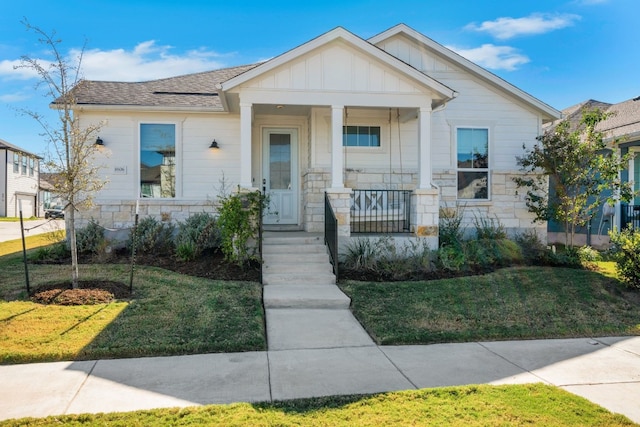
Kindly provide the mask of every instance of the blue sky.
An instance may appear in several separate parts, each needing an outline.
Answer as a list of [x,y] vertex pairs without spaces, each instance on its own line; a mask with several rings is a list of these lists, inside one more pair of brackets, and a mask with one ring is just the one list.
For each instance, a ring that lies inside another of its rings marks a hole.
[[46,150],[39,126],[33,119],[16,114],[16,110],[25,109],[47,114],[50,100],[34,89],[37,78],[14,67],[22,55],[47,59],[46,53],[34,33],[28,32],[20,22],[25,16],[31,24],[49,32],[55,30],[64,53],[74,54],[86,43],[83,70],[85,78],[99,80],[140,81],[257,62],[278,55],[340,25],[365,40],[399,23],[404,23],[473,61],[557,109],[562,109],[588,99],[614,103],[640,96],[640,2],[636,0],[483,0],[308,1],[126,0],[66,0],[62,2],[47,0],[9,0],[3,2],[0,17],[0,138],[39,154]]

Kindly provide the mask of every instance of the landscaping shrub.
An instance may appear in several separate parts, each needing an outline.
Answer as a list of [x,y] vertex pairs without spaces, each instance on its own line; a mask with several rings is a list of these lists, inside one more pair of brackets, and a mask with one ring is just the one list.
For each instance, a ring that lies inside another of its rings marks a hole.
[[372,273],[384,279],[397,280],[420,278],[423,273],[433,271],[432,251],[425,240],[410,240],[398,244],[392,237],[384,236],[375,239],[359,238],[351,241],[347,246],[343,262],[343,267],[349,270],[358,270]]
[[76,240],[77,250],[79,254],[85,254],[97,255],[103,253],[107,245],[104,235],[104,228],[92,219],[86,227],[76,230]]
[[367,270],[375,270],[377,257],[376,252],[376,245],[373,239],[363,238],[358,238],[350,241],[346,248],[346,253],[343,260],[343,264],[346,269],[358,270],[362,269]]
[[620,278],[628,287],[635,289],[640,289],[640,232],[634,229],[628,228],[621,231],[613,230],[609,232],[610,239],[614,246],[614,257],[617,263],[617,271]]
[[195,259],[208,249],[214,249],[220,247],[221,238],[216,219],[212,214],[202,212],[190,216],[183,222],[178,225],[178,230],[176,238],[176,254],[179,259],[187,261]]
[[592,263],[594,262],[601,261],[601,257],[600,253],[596,250],[589,246],[585,246],[578,248],[577,253],[578,258],[583,262],[588,262]]
[[[175,228],[172,223],[162,222],[152,217],[146,217],[139,221],[137,229],[137,236],[136,251],[139,253],[164,255],[172,252],[174,248],[174,243],[173,236]],[[130,251],[133,246],[133,228],[126,245]]]
[[520,246],[522,254],[526,263],[534,265],[547,264],[549,256],[548,255],[549,251],[535,230],[528,230],[524,232],[517,234],[514,239],[516,243]]
[[242,265],[257,257],[257,244],[251,244],[251,241],[257,242],[258,238],[260,216],[268,204],[268,200],[262,193],[257,192],[238,193],[220,196],[219,200],[220,204],[218,211],[219,215],[218,222],[221,234],[221,248],[227,260]]
[[435,268],[439,270],[456,273],[468,270],[467,269],[467,261],[465,253],[460,247],[452,246],[442,246],[437,250],[434,258]]
[[33,253],[29,255],[29,259],[36,262],[56,262],[62,259],[69,258],[70,256],[70,250],[68,249],[66,241],[61,241],[45,246],[39,247],[32,252]]
[[462,242],[464,238],[465,229],[462,224],[464,213],[464,206],[460,207],[457,204],[455,208],[441,208],[439,214],[439,247],[453,246],[458,247]]
[[500,223],[499,219],[495,218],[490,218],[483,216],[477,217],[479,216],[474,215],[474,225],[476,232],[476,236],[478,240],[491,239],[507,239],[507,234],[503,224]]

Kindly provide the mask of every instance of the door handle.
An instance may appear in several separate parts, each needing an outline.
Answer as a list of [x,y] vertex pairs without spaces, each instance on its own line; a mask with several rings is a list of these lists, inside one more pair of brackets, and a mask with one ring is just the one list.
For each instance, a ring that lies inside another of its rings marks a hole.
[[264,177],[262,181],[263,187],[263,193],[266,194],[266,180]]

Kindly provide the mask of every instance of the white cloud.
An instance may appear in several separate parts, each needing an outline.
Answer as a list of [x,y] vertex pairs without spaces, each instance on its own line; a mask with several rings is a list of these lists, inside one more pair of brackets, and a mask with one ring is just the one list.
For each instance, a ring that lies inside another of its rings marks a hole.
[[31,97],[32,96],[22,92],[16,92],[18,93],[14,93],[0,94],[0,102],[7,103],[15,103],[27,100],[31,98]]
[[520,66],[531,61],[526,55],[518,53],[517,49],[509,46],[498,46],[491,44],[484,44],[478,48],[465,49],[448,46],[448,48],[469,60],[488,69],[514,71]]
[[468,24],[465,28],[471,30],[482,32],[486,32],[498,39],[503,40],[523,35],[529,35],[542,34],[567,27],[572,25],[582,17],[572,14],[544,14],[536,13],[522,18],[501,17],[493,21],[485,21],[478,25],[475,23]]
[[[84,51],[82,67],[85,78],[93,80],[135,81],[143,81],[216,69],[226,65],[221,61],[222,55],[203,49],[189,51],[181,55],[170,54],[171,46],[157,46],[154,41],[146,41],[136,45],[132,51],[121,49],[106,51],[95,49]],[[74,50],[69,55],[76,56],[81,52]]]
[[[215,52],[203,49],[189,51],[182,54],[171,54],[171,46],[157,46],[153,40],[140,43],[131,50],[120,49],[108,50],[92,49],[84,51],[83,56],[82,69],[83,77],[92,80],[137,81],[150,80],[216,69],[226,66],[222,60],[224,56]],[[33,70],[22,68],[14,69],[20,65],[20,60],[0,60],[0,77],[4,80],[20,80],[37,79],[37,75]],[[71,49],[66,57],[70,64],[75,64],[77,59],[81,52],[79,49]],[[44,65],[48,64],[46,59],[38,59]]]

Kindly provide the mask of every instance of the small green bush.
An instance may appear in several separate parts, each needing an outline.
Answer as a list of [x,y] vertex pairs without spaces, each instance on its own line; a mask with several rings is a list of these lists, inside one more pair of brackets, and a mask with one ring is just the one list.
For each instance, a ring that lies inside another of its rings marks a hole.
[[601,261],[601,256],[599,252],[591,247],[587,246],[582,247],[578,248],[577,253],[579,259],[583,262],[594,262]]
[[464,210],[464,206],[461,207],[457,205],[455,208],[441,208],[439,214],[439,246],[442,247],[450,246],[459,247],[463,240],[464,239],[465,229],[463,225]]
[[363,238],[356,238],[358,239],[351,240],[346,247],[346,253],[343,260],[344,267],[348,269],[357,270],[375,270],[377,260],[376,245],[373,239]]
[[477,217],[479,216],[474,215],[474,225],[476,232],[476,236],[478,240],[493,239],[507,239],[507,234],[503,224],[501,224],[498,218],[490,218],[483,216]]
[[36,262],[57,261],[70,257],[70,251],[67,245],[66,241],[60,241],[47,246],[40,247],[36,249],[29,255],[29,259]]
[[106,243],[104,235],[104,228],[92,219],[86,227],[76,230],[76,243],[78,254],[89,254],[96,255],[102,253],[106,247]]
[[176,254],[180,260],[192,260],[198,257],[207,249],[214,249],[220,247],[221,240],[220,231],[215,217],[211,214],[202,212],[190,216],[183,222],[179,224],[176,239]]
[[261,213],[268,205],[268,199],[261,193],[257,191],[243,193],[239,192],[234,194],[219,196],[218,223],[221,235],[221,248],[226,260],[242,265],[257,257],[257,244],[252,245],[250,241],[257,242]]
[[630,228],[621,231],[613,230],[609,232],[610,239],[614,246],[614,254],[617,264],[617,271],[620,278],[628,287],[635,289],[640,289],[640,231]]
[[[137,235],[136,250],[139,253],[164,255],[173,252],[174,246],[174,232],[175,228],[173,224],[160,221],[152,217],[146,217],[139,221],[136,234]],[[133,228],[127,242],[127,247],[130,251],[133,246]]]
[[196,247],[196,243],[192,241],[185,241],[176,245],[176,256],[179,260],[184,261],[191,261],[197,258],[199,254]]
[[550,252],[540,238],[538,234],[535,230],[528,230],[524,232],[517,234],[514,239],[516,243],[520,246],[522,254],[526,263],[534,265],[547,264]]
[[468,265],[465,253],[460,247],[452,246],[443,246],[438,249],[435,254],[434,261],[436,269],[456,273],[465,271],[468,269]]

